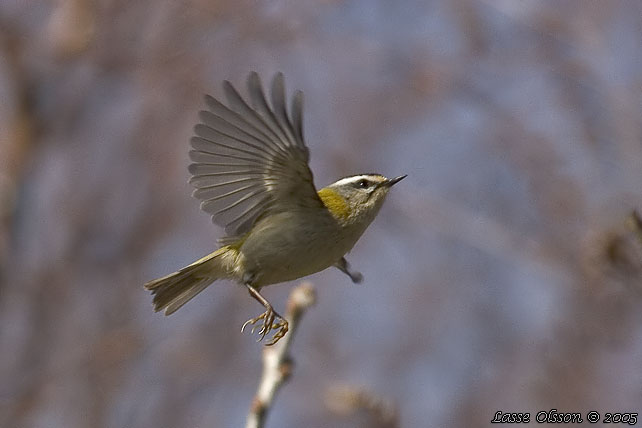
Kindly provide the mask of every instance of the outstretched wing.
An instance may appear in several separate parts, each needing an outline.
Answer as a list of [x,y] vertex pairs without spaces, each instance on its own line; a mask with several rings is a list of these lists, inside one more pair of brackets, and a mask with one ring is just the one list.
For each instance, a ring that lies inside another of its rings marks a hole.
[[192,176],[189,182],[196,188],[192,195],[201,201],[201,209],[212,215],[213,222],[224,227],[228,236],[224,241],[233,240],[249,231],[259,217],[299,207],[323,207],[313,183],[313,177],[308,165],[309,152],[304,142],[302,122],[303,94],[297,90],[292,101],[292,121],[287,113],[283,75],[279,72],[273,79],[271,90],[271,108],[266,99],[258,74],[253,71],[248,78],[250,107],[229,81],[225,81],[223,85],[229,108],[211,96],[204,97],[208,110],[199,112],[200,122],[194,129],[195,135],[191,140],[190,158],[194,162],[188,167]]

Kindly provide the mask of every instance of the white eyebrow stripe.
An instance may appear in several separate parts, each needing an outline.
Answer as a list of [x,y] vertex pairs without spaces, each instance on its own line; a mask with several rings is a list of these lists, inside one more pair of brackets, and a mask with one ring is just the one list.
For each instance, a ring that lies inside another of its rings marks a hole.
[[367,175],[359,175],[355,176],[348,177],[341,179],[334,183],[336,185],[342,185],[354,183],[358,182],[359,180],[366,179],[370,181],[377,182],[381,181],[379,176]]

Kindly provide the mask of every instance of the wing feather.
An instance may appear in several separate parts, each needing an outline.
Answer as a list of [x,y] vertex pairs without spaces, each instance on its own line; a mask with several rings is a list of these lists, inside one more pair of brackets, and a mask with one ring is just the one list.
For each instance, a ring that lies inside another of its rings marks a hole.
[[304,142],[303,133],[303,92],[299,91],[296,91],[292,101],[292,114],[293,128],[296,133],[297,141],[299,147],[307,153],[309,152]]
[[292,124],[289,119],[288,116],[286,104],[285,93],[284,78],[282,73],[277,73],[272,82],[271,95],[272,104],[277,121],[280,127],[287,135],[287,139],[291,146],[297,146],[298,144]]
[[262,187],[261,183],[253,183],[243,186],[234,188],[234,189],[222,194],[220,193],[219,186],[210,186],[197,189],[194,191],[193,195],[198,198],[204,200],[219,200],[236,194],[250,189],[254,189]]
[[199,114],[203,123],[195,126],[194,131],[196,135],[202,137],[211,141],[216,142],[221,136],[228,137],[228,141],[233,144],[236,142],[240,143],[247,148],[264,154],[270,156],[278,156],[279,152],[274,146],[267,144],[262,140],[255,137],[245,130],[238,128],[221,118],[207,111],[201,111]]
[[231,106],[236,112],[244,117],[246,121],[262,131],[265,137],[266,143],[270,143],[276,147],[282,150],[284,154],[288,152],[279,140],[278,136],[271,130],[257,111],[250,107],[236,90],[229,81],[224,81],[224,89],[226,97]]
[[204,98],[208,110],[199,112],[200,123],[194,127],[195,136],[191,140],[190,163],[189,170],[192,175],[190,182],[195,188],[193,196],[201,201],[201,208],[212,216],[213,222],[225,227],[228,236],[221,242],[232,242],[249,231],[258,219],[280,211],[323,206],[314,186],[312,174],[308,165],[309,153],[303,139],[302,117],[303,99],[301,91],[297,91],[292,100],[292,120],[288,116],[283,75],[279,73],[274,77],[271,87],[271,107],[266,97],[258,74],[251,72],[247,82],[250,106],[229,82],[225,81],[223,86],[229,107],[209,95]]
[[[230,109],[214,98],[206,94],[205,100],[210,112],[236,127],[245,131],[264,144],[270,145],[273,144],[272,139],[273,138],[265,133],[270,131],[265,128],[266,125],[256,118],[249,117],[245,117],[238,113]],[[236,91],[234,91],[236,95],[240,97]]]
[[[252,163],[260,163],[259,159],[244,156],[240,156],[232,153],[225,153],[224,150],[215,150],[211,152],[211,147],[205,149],[210,151],[200,150],[190,150],[189,154],[191,161],[199,163],[205,163],[228,162],[230,163],[239,161],[243,164]],[[208,141],[206,144],[211,146],[211,142]]]
[[281,127],[274,113],[267,103],[259,76],[256,72],[252,72],[248,79],[249,95],[254,109],[261,115],[264,122],[270,129],[273,133],[277,135],[280,142],[284,143],[286,146],[290,146],[291,143]]

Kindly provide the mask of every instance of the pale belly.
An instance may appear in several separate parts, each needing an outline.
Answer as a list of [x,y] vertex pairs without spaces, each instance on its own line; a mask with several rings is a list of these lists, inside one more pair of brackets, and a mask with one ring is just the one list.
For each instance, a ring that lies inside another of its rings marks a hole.
[[239,249],[239,261],[242,268],[240,273],[247,278],[252,278],[253,285],[260,287],[271,284],[297,279],[323,270],[331,266],[347,253],[357,241],[361,233],[357,234],[351,231],[341,230],[341,226],[331,218],[325,219],[323,227],[312,228],[308,225],[298,221],[296,217],[288,213],[273,215],[268,222],[258,223]]

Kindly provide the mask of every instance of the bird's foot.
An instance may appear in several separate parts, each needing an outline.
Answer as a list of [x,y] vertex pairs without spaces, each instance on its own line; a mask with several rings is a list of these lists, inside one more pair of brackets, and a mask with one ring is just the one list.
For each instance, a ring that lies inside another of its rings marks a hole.
[[343,257],[333,265],[347,275],[348,275],[353,283],[361,283],[363,280],[363,276],[360,272],[351,270],[350,265],[344,257]]
[[357,284],[362,282],[363,281],[363,277],[362,273],[355,271],[351,271],[347,273],[353,283]]
[[277,330],[273,337],[266,344],[267,347],[275,344],[279,340],[288,332],[288,322],[280,315],[271,308],[273,307],[268,307],[266,311],[257,317],[250,319],[244,323],[241,329],[242,333],[248,325],[252,325],[251,333],[252,335],[259,326],[258,322],[263,320],[258,331],[259,338],[256,341],[262,341],[269,332],[273,330]]

